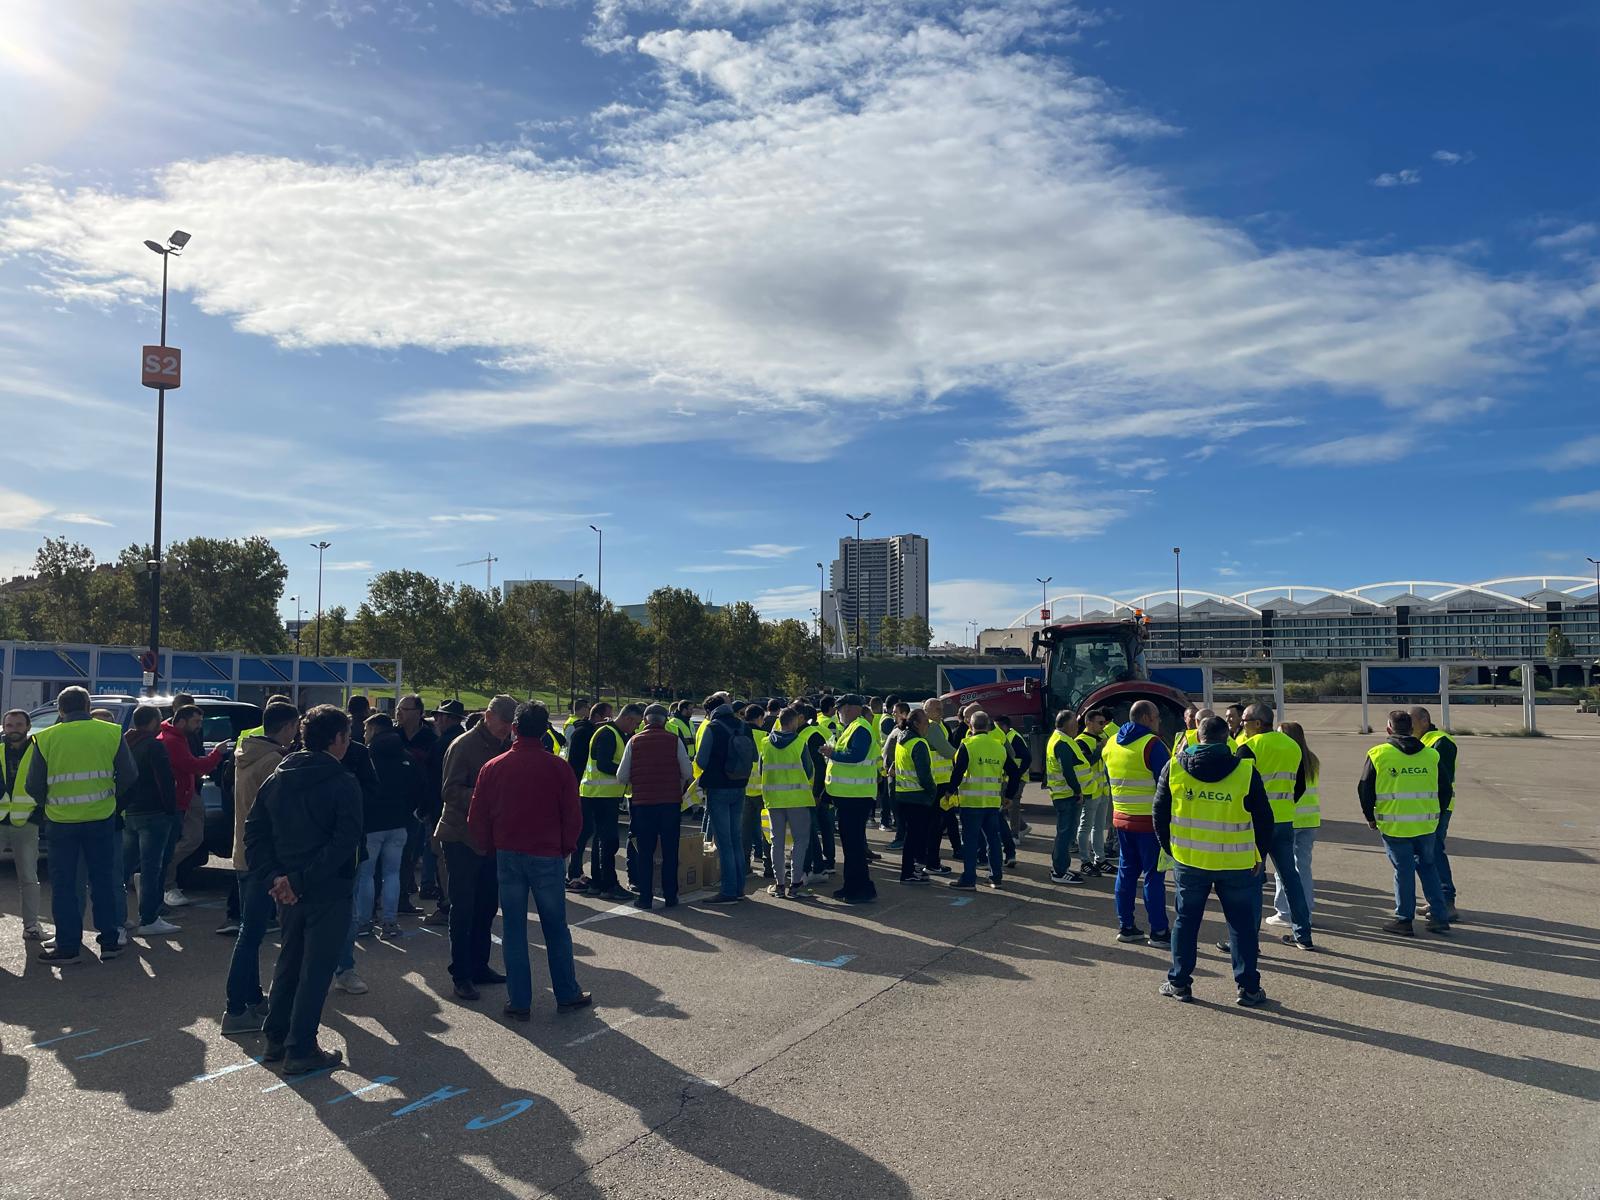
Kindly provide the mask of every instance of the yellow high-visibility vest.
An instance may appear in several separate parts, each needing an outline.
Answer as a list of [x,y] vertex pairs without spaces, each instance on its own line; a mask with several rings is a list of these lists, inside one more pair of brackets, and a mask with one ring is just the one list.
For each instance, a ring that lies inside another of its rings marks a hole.
[[[829,758],[825,776],[827,792],[832,796],[847,798],[868,798],[877,796],[877,765],[870,753],[865,761],[857,763],[842,763]],[[836,751],[846,750],[857,729],[864,729],[872,736],[872,723],[865,718],[859,717],[837,735],[833,744]]]
[[1250,749],[1255,759],[1256,768],[1272,807],[1275,821],[1281,825],[1292,826],[1295,818],[1294,789],[1302,758],[1302,750],[1292,738],[1278,730],[1270,730],[1245,739],[1242,744]]
[[1375,771],[1375,820],[1381,834],[1398,838],[1411,838],[1432,834],[1437,830],[1439,815],[1438,787],[1439,775],[1437,751],[1427,746],[1411,756],[1386,742],[1370,749],[1367,756]]
[[46,761],[48,786],[44,819],[62,824],[93,822],[111,817],[115,810],[114,764],[123,739],[121,727],[103,721],[88,719],[59,722],[40,731],[34,739],[38,754]]
[[962,743],[967,755],[966,769],[958,789],[958,800],[961,808],[980,809],[997,809],[1001,807],[1001,796],[1004,780],[1003,770],[1008,756],[1005,737],[997,730],[992,729],[983,733],[968,732]]
[[1173,858],[1182,865],[1211,871],[1250,870],[1258,860],[1252,820],[1245,804],[1255,772],[1253,765],[1247,760],[1239,762],[1229,775],[1216,783],[1196,779],[1175,762],[1169,769],[1168,779],[1172,802],[1170,837]]
[[615,749],[612,755],[614,762],[620,764],[623,747],[622,735],[614,725],[605,724],[597,727],[589,744],[589,752],[584,774],[580,783],[580,796],[587,798],[621,798],[626,794],[627,788],[614,773],[607,773],[598,768],[597,744],[604,735],[615,740]]
[[1102,749],[1102,762],[1105,767],[1114,811],[1130,816],[1152,816],[1156,782],[1145,762],[1145,746],[1154,738],[1154,734],[1147,734],[1126,745],[1113,740],[1107,742]]
[[0,753],[0,809],[0,824],[25,824],[36,806],[34,800],[26,791],[25,784],[35,751],[33,739],[29,737],[14,776],[5,773],[5,754]]
[[1088,762],[1075,738],[1057,730],[1052,732],[1045,749],[1046,765],[1046,785],[1052,800],[1064,800],[1072,798],[1073,792],[1064,775],[1056,752],[1059,745],[1066,744],[1072,749],[1074,762],[1073,771],[1081,792],[1087,795],[1095,773],[1094,766]]

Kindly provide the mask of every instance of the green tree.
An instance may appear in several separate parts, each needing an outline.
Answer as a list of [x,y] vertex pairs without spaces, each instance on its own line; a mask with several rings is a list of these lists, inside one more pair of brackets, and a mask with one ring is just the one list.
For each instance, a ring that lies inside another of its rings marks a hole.
[[370,583],[367,598],[358,609],[359,653],[373,658],[401,658],[407,687],[444,682],[444,660],[454,651],[450,643],[451,597],[437,579],[415,570],[392,570],[378,573]]
[[713,623],[703,603],[695,593],[684,588],[664,587],[651,592],[646,603],[649,620],[649,634],[661,683],[675,692],[708,689],[717,647]]
[[891,654],[899,652],[904,644],[901,618],[890,614],[880,619],[877,631],[877,644],[880,649]]
[[1545,651],[1547,659],[1552,660],[1569,658],[1573,656],[1574,650],[1571,640],[1565,635],[1560,626],[1552,625],[1548,631],[1545,642]]
[[762,624],[758,613],[749,602],[740,601],[723,607],[715,615],[715,621],[718,649],[717,659],[719,676],[724,683],[749,697],[769,676],[762,652]]
[[[323,613],[321,623],[321,653],[328,657],[354,656],[359,654],[357,647],[360,637],[357,619],[352,619],[346,607],[341,605],[328,609]],[[303,626],[298,642],[301,654],[312,655],[317,645],[318,621],[314,616]],[[289,642],[295,641],[290,635]]]
[[[265,538],[253,537],[240,540],[196,537],[169,545],[162,568],[163,629],[171,627],[173,636],[162,641],[188,649],[237,649],[261,652],[282,651],[286,636],[277,610],[289,572],[277,550]],[[123,554],[123,562],[139,561],[145,550],[133,546]]]
[[902,619],[900,632],[903,645],[918,652],[926,654],[931,646],[932,632],[929,622],[918,614]]

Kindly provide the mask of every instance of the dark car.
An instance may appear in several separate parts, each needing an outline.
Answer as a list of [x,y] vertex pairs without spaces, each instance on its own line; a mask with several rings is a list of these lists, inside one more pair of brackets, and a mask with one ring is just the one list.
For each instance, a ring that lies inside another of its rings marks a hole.
[[[183,866],[203,865],[205,856],[231,857],[233,850],[233,758],[231,749],[223,755],[217,767],[201,782],[200,797],[206,811],[204,843]],[[219,697],[199,696],[194,699],[203,714],[202,738],[208,752],[220,742],[236,742],[240,734],[261,724],[261,708],[254,704]],[[125,695],[96,695],[91,697],[90,708],[108,710],[124,731],[130,726],[133,712],[139,705],[150,704],[160,709],[164,719],[170,717],[173,707],[171,696],[134,699]],[[37,731],[54,724],[59,715],[54,704],[35,708],[29,715],[33,730]]]

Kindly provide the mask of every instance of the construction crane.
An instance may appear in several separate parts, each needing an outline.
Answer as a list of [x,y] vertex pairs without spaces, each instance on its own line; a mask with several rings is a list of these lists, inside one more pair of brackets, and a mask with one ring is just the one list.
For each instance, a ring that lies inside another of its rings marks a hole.
[[486,593],[492,590],[492,573],[493,565],[500,560],[491,553],[482,558],[458,564],[458,567],[485,565],[486,569]]

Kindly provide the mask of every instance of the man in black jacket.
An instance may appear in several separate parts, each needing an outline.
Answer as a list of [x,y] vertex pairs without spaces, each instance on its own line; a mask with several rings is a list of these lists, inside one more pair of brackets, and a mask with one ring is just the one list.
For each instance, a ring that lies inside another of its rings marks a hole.
[[180,927],[159,916],[163,897],[160,885],[166,849],[176,822],[175,782],[169,755],[156,734],[161,721],[160,710],[147,704],[136,707],[126,739],[138,769],[138,780],[124,797],[124,862],[129,867],[136,867],[139,875],[139,922],[136,932],[142,936],[160,936],[178,932]]
[[268,884],[271,895],[284,907],[282,941],[265,1024],[265,1062],[284,1062],[284,1074],[300,1074],[335,1066],[343,1060],[339,1051],[322,1051],[315,1042],[323,1005],[351,921],[352,893],[363,822],[361,787],[341,762],[351,744],[349,718],[343,710],[330,704],[311,709],[301,725],[303,750],[287,757],[262,788],[245,824],[245,847],[249,871]]

